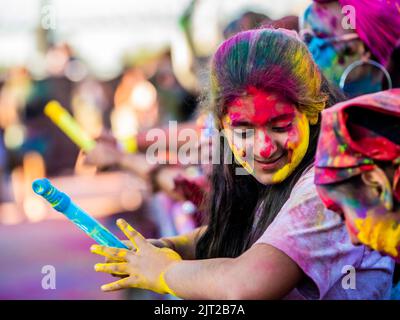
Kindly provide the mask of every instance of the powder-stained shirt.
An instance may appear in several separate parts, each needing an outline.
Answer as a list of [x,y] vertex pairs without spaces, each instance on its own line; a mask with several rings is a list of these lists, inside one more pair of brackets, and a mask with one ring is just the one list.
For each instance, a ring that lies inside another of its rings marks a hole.
[[379,252],[371,250],[362,245],[356,246],[352,245],[345,226],[340,216],[336,213],[325,208],[317,194],[314,182],[314,168],[311,168],[301,177],[294,187],[289,198],[274,220],[254,245],[263,243],[268,244],[282,251],[294,261],[303,271],[306,277],[294,290],[287,295],[285,299],[389,299],[392,282],[394,263],[390,257],[382,256]]

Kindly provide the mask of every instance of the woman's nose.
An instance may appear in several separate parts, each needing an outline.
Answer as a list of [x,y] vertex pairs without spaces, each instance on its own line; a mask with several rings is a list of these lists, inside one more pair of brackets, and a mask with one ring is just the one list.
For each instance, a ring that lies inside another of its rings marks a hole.
[[277,144],[271,136],[263,129],[264,130],[256,130],[256,139],[254,147],[255,151],[255,155],[257,155],[261,157],[262,158],[269,158],[276,152],[277,148]]

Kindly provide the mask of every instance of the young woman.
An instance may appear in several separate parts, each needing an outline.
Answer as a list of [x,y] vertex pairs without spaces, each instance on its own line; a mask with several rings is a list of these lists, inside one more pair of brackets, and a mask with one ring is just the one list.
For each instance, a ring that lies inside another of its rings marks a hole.
[[[131,242],[132,250],[109,248],[96,245],[91,248],[92,252],[107,257],[109,263],[95,265],[95,270],[126,277],[102,287],[104,291],[133,287],[148,289],[161,293],[171,293],[186,299],[351,299],[376,299],[389,297],[393,267],[392,260],[364,247],[353,247],[339,215],[324,208],[313,183],[313,164],[319,130],[320,112],[338,101],[338,97],[318,70],[307,48],[296,35],[286,30],[261,29],[242,32],[227,40],[219,47],[212,60],[210,99],[208,103],[214,113],[218,128],[225,133],[220,138],[220,163],[214,164],[207,225],[188,235],[149,242],[123,220],[116,222]],[[344,278],[350,267],[357,272],[356,283],[347,285]],[[225,139],[231,148],[223,148]],[[227,161],[233,153],[235,161]]]

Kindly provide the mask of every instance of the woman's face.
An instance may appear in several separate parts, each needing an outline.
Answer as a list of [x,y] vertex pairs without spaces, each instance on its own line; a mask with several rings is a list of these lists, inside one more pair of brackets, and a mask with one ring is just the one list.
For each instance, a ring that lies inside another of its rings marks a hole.
[[222,121],[223,128],[229,144],[237,162],[241,165],[261,183],[266,185],[280,183],[288,177],[300,163],[307,151],[309,140],[309,125],[307,117],[296,109],[295,104],[276,93],[268,93],[251,87],[245,96],[237,98],[227,106],[227,112]]

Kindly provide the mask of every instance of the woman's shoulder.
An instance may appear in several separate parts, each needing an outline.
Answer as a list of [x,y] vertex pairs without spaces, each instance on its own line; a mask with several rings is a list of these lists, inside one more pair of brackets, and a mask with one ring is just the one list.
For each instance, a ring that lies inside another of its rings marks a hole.
[[315,173],[314,170],[314,166],[309,166],[303,173],[299,179],[294,186],[289,197],[289,198],[284,207],[286,210],[297,206],[306,203],[313,202],[314,205],[318,203],[322,204],[316,189],[314,182],[314,177]]
[[311,165],[306,168],[293,188],[294,190],[300,188],[306,184],[314,185],[315,168],[314,165]]
[[299,232],[302,233],[306,229],[310,231],[315,229],[323,233],[325,229],[331,230],[344,228],[344,224],[340,216],[336,213],[326,208],[319,196],[314,181],[314,167],[311,166],[306,169],[293,188],[291,194],[273,222],[273,224],[279,225],[281,224],[286,225],[288,229],[295,233]]

